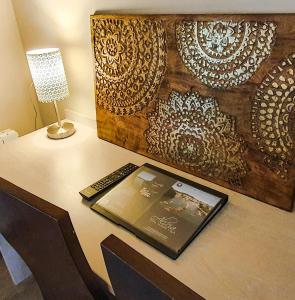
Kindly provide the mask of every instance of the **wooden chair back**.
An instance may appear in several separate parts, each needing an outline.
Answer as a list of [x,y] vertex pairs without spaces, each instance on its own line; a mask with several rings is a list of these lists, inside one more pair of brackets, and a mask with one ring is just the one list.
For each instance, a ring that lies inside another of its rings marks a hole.
[[0,179],[0,231],[8,242],[14,248],[27,264],[34,276],[39,286],[44,299],[72,299],[81,299],[85,300],[90,299],[109,299],[113,298],[108,292],[106,284],[98,277],[94,273],[89,266],[78,240],[71,222],[68,212],[24,190],[1,178]]
[[109,276],[117,299],[122,300],[199,300],[204,299],[182,283],[136,251],[125,243],[113,235],[111,235],[101,243],[102,250]]

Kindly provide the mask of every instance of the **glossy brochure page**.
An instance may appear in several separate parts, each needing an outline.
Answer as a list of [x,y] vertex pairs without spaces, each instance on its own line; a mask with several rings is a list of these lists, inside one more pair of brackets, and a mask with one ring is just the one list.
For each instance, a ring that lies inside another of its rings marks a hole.
[[94,205],[93,209],[98,205],[113,215],[176,252],[187,242],[196,231],[201,224],[220,201],[221,198],[206,192],[198,188],[150,168],[146,166],[142,166],[124,180],[117,186],[104,196]]

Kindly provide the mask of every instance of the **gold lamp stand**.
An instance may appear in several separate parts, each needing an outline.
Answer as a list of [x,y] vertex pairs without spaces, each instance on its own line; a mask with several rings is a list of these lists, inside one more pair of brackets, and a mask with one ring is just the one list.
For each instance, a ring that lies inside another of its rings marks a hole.
[[63,139],[68,137],[74,134],[76,130],[75,129],[73,124],[69,122],[61,122],[60,116],[58,108],[56,101],[54,101],[53,100],[58,122],[57,123],[52,125],[47,128],[47,136],[52,139]]

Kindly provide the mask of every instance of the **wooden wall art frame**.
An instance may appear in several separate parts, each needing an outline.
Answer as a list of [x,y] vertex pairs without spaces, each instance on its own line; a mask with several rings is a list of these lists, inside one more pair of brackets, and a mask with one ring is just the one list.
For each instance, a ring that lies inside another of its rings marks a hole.
[[259,15],[91,15],[91,26],[95,71],[95,87],[98,136],[103,139],[159,161],[275,206],[291,211],[293,207],[295,180],[294,158],[295,126],[295,14],[266,14]]

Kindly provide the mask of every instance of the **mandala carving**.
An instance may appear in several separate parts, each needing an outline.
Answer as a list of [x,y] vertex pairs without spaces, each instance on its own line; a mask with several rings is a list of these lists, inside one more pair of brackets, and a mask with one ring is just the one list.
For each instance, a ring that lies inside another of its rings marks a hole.
[[256,92],[252,105],[252,110],[251,114],[252,122],[252,135],[256,140],[259,148],[265,155],[264,159],[269,168],[271,169],[282,178],[287,178],[288,168],[294,157],[295,123],[295,53],[292,53],[289,57],[283,60],[269,72],[263,80]]
[[133,114],[146,106],[148,102],[154,98],[159,88],[166,69],[166,62],[167,50],[165,29],[162,25],[162,21],[158,20],[144,19],[139,18],[137,19],[93,19],[92,24],[94,48],[96,76],[96,97],[97,105],[102,108],[108,110],[117,115],[124,115]]
[[177,47],[184,64],[190,71],[194,75],[207,86],[218,89],[227,89],[236,87],[246,82],[256,71],[264,60],[270,55],[275,40],[276,24],[272,22],[249,22],[243,21],[239,22],[215,20],[217,21],[184,21],[176,25]]
[[198,172],[210,177],[223,179],[233,185],[240,185],[242,178],[246,176],[248,171],[247,165],[243,158],[244,146],[245,145],[241,137],[236,133],[235,122],[234,118],[225,114],[220,111],[217,101],[211,97],[203,97],[196,92],[188,92],[184,94],[172,91],[167,102],[161,100],[157,103],[156,110],[148,115],[149,127],[145,133],[148,146],[148,152],[161,157],[165,160],[184,167],[189,170],[194,172]]

